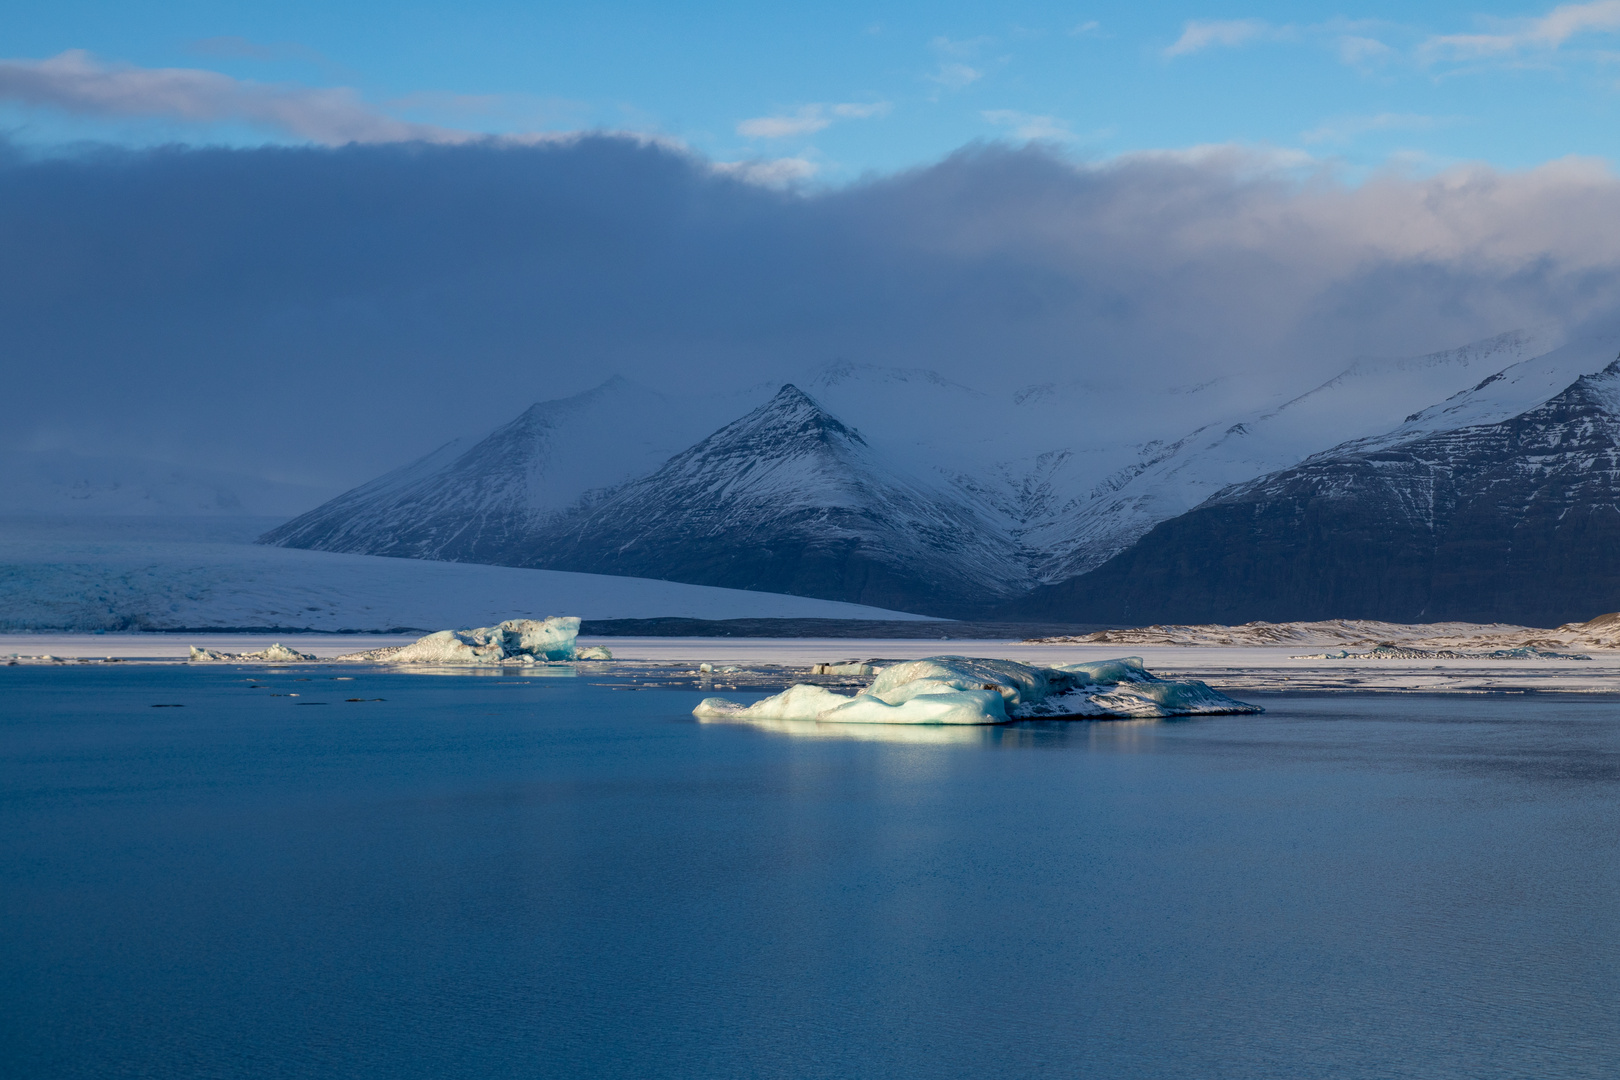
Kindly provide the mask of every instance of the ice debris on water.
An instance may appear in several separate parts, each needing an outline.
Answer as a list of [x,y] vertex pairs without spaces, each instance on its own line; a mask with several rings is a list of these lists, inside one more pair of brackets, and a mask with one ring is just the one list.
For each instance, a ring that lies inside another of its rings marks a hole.
[[508,620],[492,627],[441,631],[427,635],[408,645],[375,649],[338,657],[344,661],[395,663],[476,664],[527,663],[612,658],[608,649],[601,647],[576,648],[576,640],[581,620],[576,617],[551,616],[542,620],[524,619]]
[[1352,652],[1344,649],[1320,653],[1293,655],[1289,659],[1334,660],[1374,660],[1399,659],[1428,660],[1432,659],[1557,660],[1588,661],[1593,658],[1588,655],[1548,651],[1529,646],[1484,651],[1428,650],[1396,646],[1392,644],[1382,644],[1367,652]]
[[252,652],[240,653],[232,653],[193,646],[190,649],[189,662],[305,662],[318,660],[314,655],[300,652],[285,646],[278,642],[264,649]]
[[851,697],[818,686],[798,684],[779,694],[747,706],[722,698],[705,698],[693,712],[702,720],[813,720],[829,723],[964,725],[1002,724],[1013,720],[1067,718],[1116,719],[1254,713],[1264,710],[1231,698],[1196,680],[1161,680],[1146,671],[1139,657],[1040,668],[1005,660],[940,656],[886,666],[868,688]]

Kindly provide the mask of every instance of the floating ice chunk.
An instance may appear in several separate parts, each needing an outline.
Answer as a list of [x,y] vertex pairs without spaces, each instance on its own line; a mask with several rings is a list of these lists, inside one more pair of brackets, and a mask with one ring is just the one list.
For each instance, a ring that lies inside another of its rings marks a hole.
[[546,660],[570,660],[576,657],[576,640],[581,620],[576,617],[554,617],[541,620],[509,620],[499,625],[508,655],[527,655]]
[[1052,669],[1076,676],[1091,685],[1112,685],[1124,683],[1159,681],[1146,671],[1140,657],[1131,656],[1112,660],[1058,665]]
[[863,661],[843,661],[837,662],[817,664],[812,667],[811,673],[818,675],[864,676],[876,674],[881,669],[881,665]]
[[[1054,690],[1048,674],[1055,669],[1044,669],[1002,660],[948,656],[941,656],[895,664],[882,670],[866,693],[893,704],[907,699],[911,695],[905,688],[914,682],[925,681],[960,691],[973,690],[995,690],[1010,708],[1026,700],[1040,700]],[[938,690],[922,691],[934,694]]]
[[884,669],[867,689],[851,697],[802,683],[747,707],[718,697],[704,700],[693,712],[702,719],[819,721],[825,723],[967,725],[998,724],[1023,718],[1128,718],[1255,713],[1263,710],[1233,699],[1196,680],[1160,680],[1145,670],[1139,657],[1043,669],[1006,660],[943,656],[899,663]]
[[925,680],[931,685],[927,692],[915,693],[894,704],[869,693],[859,694],[830,710],[818,714],[817,720],[832,723],[971,725],[1005,723],[1009,719],[1003,697],[997,691],[989,689],[957,690],[942,686],[933,680]]
[[[580,618],[552,616],[542,620],[508,620],[496,626],[462,630],[445,630],[427,635],[406,646],[379,649],[342,656],[339,660],[364,662],[462,664],[532,663],[540,661],[563,661],[576,659],[576,642]],[[592,650],[604,654],[590,658],[611,659],[606,649],[597,648]]]
[[605,646],[591,646],[575,649],[573,660],[613,660],[612,652]]
[[694,710],[695,715],[705,718],[789,720],[798,719],[816,719],[820,714],[849,703],[852,699],[818,686],[798,684],[781,693],[747,706],[722,698],[706,698]]
[[1237,701],[1196,680],[1161,680],[1150,676],[1145,679],[1126,680],[1116,684],[1095,684],[1055,694],[1040,702],[1023,705],[1014,716],[1019,719],[1054,718],[1141,718],[1254,713],[1262,709]]
[[299,652],[277,642],[264,649],[252,652],[236,654],[191,646],[190,651],[189,662],[306,662],[318,660],[316,656]]

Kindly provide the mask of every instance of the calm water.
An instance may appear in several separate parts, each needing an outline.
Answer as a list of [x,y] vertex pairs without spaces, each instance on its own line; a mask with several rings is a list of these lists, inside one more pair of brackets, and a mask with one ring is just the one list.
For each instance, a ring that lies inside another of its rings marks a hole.
[[260,674],[272,690],[252,690],[240,669],[72,669],[0,668],[0,1074],[9,1077],[1281,1077],[1614,1077],[1620,1058],[1620,701],[1592,698],[1263,697],[1265,717],[987,730],[941,745],[810,738],[689,720],[699,692],[610,690],[583,679],[366,673],[340,683],[318,670]]

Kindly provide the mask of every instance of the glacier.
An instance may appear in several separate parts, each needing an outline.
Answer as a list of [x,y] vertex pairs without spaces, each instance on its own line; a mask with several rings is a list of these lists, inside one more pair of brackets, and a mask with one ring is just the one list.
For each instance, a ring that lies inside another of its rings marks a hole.
[[264,530],[264,519],[0,517],[0,633],[252,629],[278,634],[305,632],[402,633],[451,626],[484,626],[537,611],[571,611],[588,620],[673,617],[718,620],[737,618],[920,619],[910,613],[803,597],[627,577],[303,550],[254,544],[250,539]]
[[703,721],[816,721],[833,724],[987,725],[1027,719],[1131,719],[1263,712],[1260,707],[1237,701],[1196,680],[1163,680],[1148,673],[1139,657],[1041,667],[1004,660],[955,656],[937,656],[885,666],[869,687],[850,697],[811,684],[800,684],[748,706],[723,698],[705,698],[692,712]]

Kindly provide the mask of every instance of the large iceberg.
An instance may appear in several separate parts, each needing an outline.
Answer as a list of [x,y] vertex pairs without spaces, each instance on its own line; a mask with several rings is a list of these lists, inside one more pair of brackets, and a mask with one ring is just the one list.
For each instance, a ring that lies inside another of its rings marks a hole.
[[960,725],[1002,724],[1013,720],[1073,718],[1115,719],[1253,713],[1264,710],[1231,698],[1196,680],[1160,680],[1145,670],[1139,657],[1040,668],[1005,660],[943,656],[894,664],[883,669],[868,688],[851,697],[804,683],[748,706],[721,698],[705,698],[693,712],[703,720],[812,720],[828,723]]
[[577,649],[576,641],[581,619],[552,616],[542,620],[522,619],[508,620],[492,627],[441,631],[424,636],[410,645],[378,649],[342,656],[338,660],[392,663],[474,664],[522,663],[587,659],[611,659],[611,653],[600,647]]

